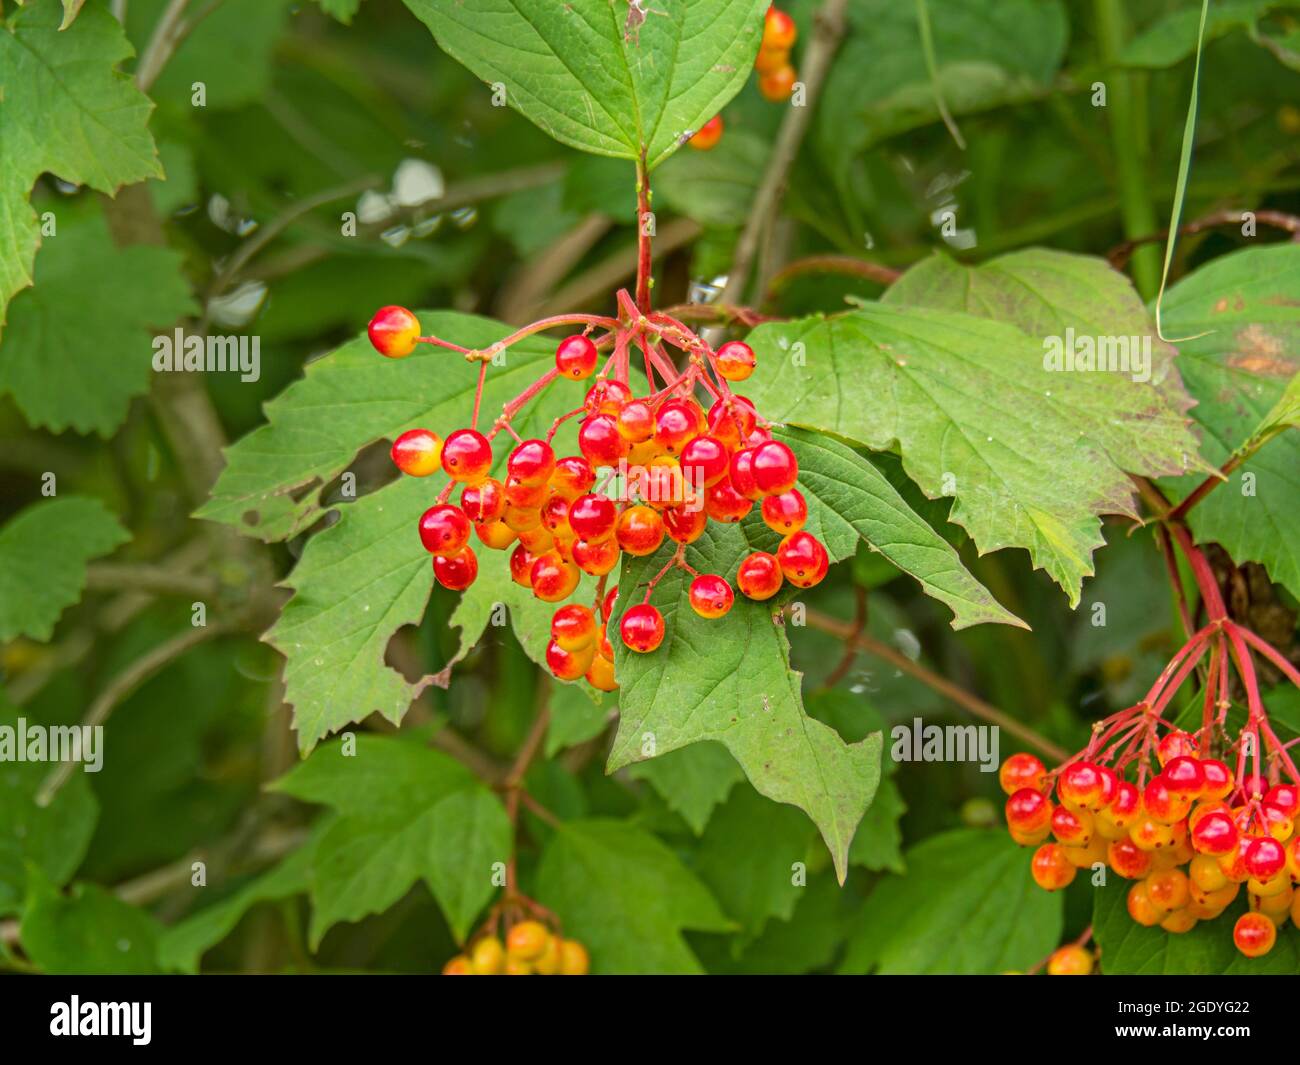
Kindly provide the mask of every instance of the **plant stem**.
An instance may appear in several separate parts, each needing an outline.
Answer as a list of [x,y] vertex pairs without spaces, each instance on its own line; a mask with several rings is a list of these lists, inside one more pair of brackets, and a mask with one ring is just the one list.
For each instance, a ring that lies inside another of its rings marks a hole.
[[651,234],[653,220],[649,179],[644,149],[636,163],[638,251],[636,290],[636,304],[642,315],[648,314],[651,309],[652,261]]

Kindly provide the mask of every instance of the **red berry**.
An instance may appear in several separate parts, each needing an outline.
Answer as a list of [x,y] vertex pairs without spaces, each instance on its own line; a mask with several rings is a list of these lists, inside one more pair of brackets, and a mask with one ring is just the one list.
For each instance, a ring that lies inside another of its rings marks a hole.
[[450,590],[461,591],[469,587],[475,580],[478,570],[477,558],[471,547],[465,546],[453,555],[435,555],[433,562],[434,573],[437,581]]
[[730,461],[729,478],[734,490],[751,501],[756,501],[762,498],[764,493],[759,490],[753,469],[754,448],[743,448],[732,454]]
[[1229,814],[1219,811],[1212,811],[1196,819],[1191,827],[1189,835],[1193,848],[1199,853],[1218,856],[1232,853],[1238,843],[1239,833],[1235,823]]
[[1060,890],[1072,882],[1077,872],[1076,867],[1068,860],[1063,847],[1055,843],[1044,843],[1034,854],[1031,865],[1031,874],[1040,887],[1048,891]]
[[606,539],[613,535],[618,517],[617,507],[610,498],[602,494],[586,494],[575,499],[570,505],[568,511],[568,522],[575,535],[590,541],[597,541]]
[[586,418],[581,424],[578,436],[579,447],[583,455],[593,467],[614,466],[626,456],[629,446],[627,440],[619,433],[615,417],[609,414],[598,414]]
[[596,654],[591,666],[585,676],[586,680],[594,687],[602,691],[611,692],[617,690],[618,686],[615,676],[615,670],[612,658],[608,657],[603,654]]
[[683,475],[689,479],[689,483],[697,490],[713,486],[727,476],[729,465],[729,455],[721,442],[714,437],[703,435],[689,440],[682,449],[680,463]]
[[[794,489],[798,474],[798,463],[793,451],[781,441],[767,441],[753,450],[752,467],[754,484],[762,495],[775,495]],[[733,484],[735,479],[733,467]]]
[[1024,752],[1011,755],[999,769],[999,783],[1005,793],[1009,795],[1023,788],[1040,789],[1046,776],[1046,769],[1042,761],[1034,755]]
[[420,324],[413,313],[402,307],[389,305],[382,308],[373,316],[368,327],[369,340],[379,353],[390,358],[402,358],[412,353],[420,333]]
[[643,400],[632,400],[622,405],[616,415],[617,426],[621,435],[632,444],[641,443],[653,437],[655,425],[655,416],[649,404]]
[[1137,879],[1145,876],[1150,870],[1152,858],[1149,852],[1139,848],[1130,838],[1125,837],[1111,842],[1107,849],[1107,859],[1112,869],[1123,878],[1130,879]]
[[1171,825],[1187,816],[1192,800],[1183,794],[1172,790],[1166,777],[1161,773],[1152,778],[1145,787],[1142,794],[1143,808],[1151,817],[1162,823]]
[[475,523],[497,521],[504,515],[506,508],[506,498],[503,487],[500,482],[492,478],[487,478],[475,485],[468,485],[463,489],[461,497],[461,506],[468,518]]
[[1074,809],[1098,810],[1102,807],[1103,785],[1098,765],[1088,761],[1077,761],[1068,765],[1061,771],[1057,784],[1057,794],[1062,803]]
[[1051,802],[1039,791],[1033,788],[1022,788],[1014,793],[1008,798],[1005,808],[1005,812],[1008,825],[1012,830],[1028,834],[1048,829],[1052,818],[1053,810]]
[[516,532],[508,527],[503,521],[498,520],[491,522],[476,522],[474,526],[475,532],[481,542],[490,549],[502,550],[510,545],[516,538]]
[[805,499],[796,488],[779,494],[764,497],[761,504],[761,511],[764,522],[771,528],[784,536],[801,530],[806,522],[808,511]]
[[1296,785],[1281,783],[1270,788],[1266,794],[1263,801],[1268,805],[1278,808],[1286,817],[1294,818],[1300,811],[1300,789]]
[[620,634],[624,644],[630,649],[639,653],[649,653],[658,648],[662,642],[665,634],[665,623],[660,611],[651,604],[645,603],[630,607],[622,617],[620,625]]
[[1233,771],[1223,762],[1212,758],[1201,761],[1201,767],[1205,781],[1203,793],[1203,798],[1210,800],[1220,800],[1226,798],[1233,790],[1235,783]]
[[617,380],[600,380],[588,390],[584,399],[584,408],[591,414],[601,413],[615,415],[623,405],[632,399],[632,391],[628,386]]
[[547,499],[540,511],[543,526],[554,535],[566,537],[572,537],[573,533],[568,520],[568,512],[570,504],[563,496],[556,494]]
[[557,602],[567,598],[576,588],[580,580],[581,573],[577,566],[564,560],[555,550],[541,553],[534,561],[529,572],[530,583],[536,597],[547,602]]
[[657,511],[647,506],[638,504],[627,508],[619,516],[616,528],[616,537],[619,547],[630,555],[639,557],[651,554],[659,547],[665,537],[664,522]]
[[607,622],[612,615],[618,595],[618,587],[616,583],[608,589],[601,604],[601,616],[602,622]]
[[575,650],[566,649],[553,639],[548,643],[545,654],[546,662],[553,675],[561,680],[576,681],[584,676],[594,660],[595,656],[594,644]]
[[586,336],[580,334],[571,336],[561,341],[557,347],[555,361],[556,367],[561,375],[576,380],[588,378],[595,370],[598,358],[597,346]]
[[426,550],[436,555],[454,555],[467,545],[471,531],[471,520],[460,508],[450,504],[438,504],[425,511],[420,520],[419,527],[420,539]]
[[756,413],[752,403],[746,398],[732,394],[722,396],[710,407],[706,419],[706,425],[709,432],[733,450],[754,431],[756,424]]
[[721,138],[723,131],[723,121],[720,114],[710,119],[696,132],[689,138],[688,143],[691,148],[699,150],[709,150],[716,146]]
[[519,544],[510,555],[509,566],[512,578],[517,584],[531,588],[531,570],[536,558],[523,544]]
[[572,561],[584,572],[601,577],[612,570],[618,563],[620,550],[616,541],[612,538],[593,541],[579,538],[574,541],[571,549]]
[[1242,841],[1242,855],[1245,867],[1250,876],[1259,881],[1268,881],[1284,869],[1286,862],[1286,853],[1283,845],[1270,836],[1248,837]]
[[473,429],[459,429],[450,434],[444,445],[441,459],[443,469],[453,480],[470,483],[480,480],[488,475],[493,461],[492,447],[484,435]]
[[1058,806],[1052,812],[1052,833],[1060,843],[1075,846],[1086,846],[1091,839],[1094,831],[1092,814],[1082,810],[1075,812],[1064,806]]
[[1205,784],[1205,776],[1200,763],[1196,758],[1183,755],[1173,757],[1164,763],[1164,767],[1160,775],[1164,777],[1170,790],[1187,796],[1194,799],[1201,795]]
[[1255,912],[1241,914],[1233,928],[1233,941],[1239,951],[1247,957],[1254,958],[1267,954],[1275,944],[1277,936],[1277,929],[1273,922],[1267,915]]
[[789,98],[797,79],[797,74],[793,66],[788,63],[769,73],[761,74],[759,78],[759,90],[766,99],[773,102],[780,102]]
[[704,430],[704,415],[694,400],[672,399],[664,402],[656,414],[654,438],[661,448],[673,455],[680,454],[688,442]]
[[391,447],[390,455],[395,465],[405,474],[420,477],[427,476],[438,471],[441,467],[441,457],[443,445],[441,438],[429,430],[416,428],[405,432],[399,435]]
[[766,12],[761,47],[769,49],[789,51],[797,39],[797,26],[789,15],[772,5]]
[[550,445],[540,440],[533,439],[525,441],[517,445],[508,457],[507,468],[509,475],[523,485],[534,487],[545,486],[556,468],[556,458]]
[[581,650],[582,648],[594,646],[598,633],[598,626],[594,615],[590,609],[582,605],[571,604],[560,607],[552,616],[551,627],[551,637],[562,648],[569,651]]
[[1158,759],[1162,767],[1172,759],[1179,756],[1196,757],[1199,753],[1198,747],[1193,736],[1182,730],[1173,730],[1164,736],[1157,745],[1156,751]]
[[725,523],[737,523],[749,514],[753,507],[753,502],[736,491],[728,477],[707,489],[705,495],[705,511],[711,519]]
[[587,459],[581,456],[568,456],[558,460],[554,471],[551,476],[550,485],[557,495],[570,500],[591,490],[595,482],[595,473]]
[[829,560],[825,547],[810,533],[798,531],[785,538],[778,549],[777,556],[784,577],[799,588],[809,588],[820,582],[828,572]]
[[725,579],[716,575],[705,574],[695,577],[689,588],[689,601],[692,608],[699,616],[711,619],[723,616],[731,609],[734,599],[732,589]]
[[757,550],[741,561],[737,574],[736,583],[741,592],[749,598],[757,600],[765,600],[771,598],[780,588],[783,581],[782,570],[775,555]]
[[707,524],[708,517],[704,509],[690,509],[684,506],[674,506],[663,509],[664,526],[668,536],[678,543],[686,544],[693,543],[702,535]]
[[507,476],[503,490],[505,499],[508,505],[530,509],[540,509],[548,497],[549,489],[547,485],[533,485],[525,484],[512,476]]
[[722,345],[715,354],[718,374],[729,381],[743,381],[751,375],[755,367],[755,356],[753,350],[742,341],[732,341]]

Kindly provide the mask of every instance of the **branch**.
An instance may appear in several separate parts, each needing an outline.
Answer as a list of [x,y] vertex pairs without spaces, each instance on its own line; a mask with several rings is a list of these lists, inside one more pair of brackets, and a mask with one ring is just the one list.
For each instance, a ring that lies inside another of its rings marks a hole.
[[[1241,225],[1243,211],[1236,209],[1224,209],[1180,225],[1178,231],[1180,235],[1192,235],[1208,229],[1226,225]],[[1113,268],[1122,270],[1138,246],[1167,240],[1170,232],[1167,228],[1161,231],[1128,240],[1112,248],[1106,256]],[[1275,210],[1260,210],[1253,212],[1256,221],[1291,233],[1294,240],[1300,241],[1300,217]]]
[[1069,752],[1043,737],[1023,723],[1011,717],[950,681],[909,658],[899,651],[864,632],[855,634],[851,624],[809,609],[805,614],[808,625],[853,645],[858,649],[886,661],[943,695],[974,716],[994,724],[1019,738],[1059,762],[1069,758]]
[[216,596],[219,586],[217,579],[208,575],[169,569],[159,565],[103,562],[91,564],[87,570],[87,588],[91,590],[121,590],[142,593],[202,597]]
[[901,272],[886,266],[850,256],[826,254],[810,256],[796,260],[774,275],[769,285],[768,296],[773,295],[781,290],[795,277],[811,273],[839,273],[864,278],[884,286],[890,285],[901,276]]
[[743,303],[743,296],[763,234],[769,227],[785,190],[790,172],[809,124],[819,92],[844,32],[847,0],[825,0],[815,17],[815,31],[802,63],[805,104],[801,107],[790,107],[781,125],[767,169],[753,201],[745,227],[737,244],[727,282],[718,302],[736,304]]

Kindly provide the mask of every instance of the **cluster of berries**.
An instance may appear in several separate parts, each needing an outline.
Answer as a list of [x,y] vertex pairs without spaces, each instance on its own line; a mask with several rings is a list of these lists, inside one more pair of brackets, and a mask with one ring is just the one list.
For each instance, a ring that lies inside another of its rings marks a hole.
[[[788,14],[772,6],[766,13],[762,41],[755,62],[755,69],[759,75],[758,86],[762,95],[770,101],[779,103],[790,98],[797,79],[796,71],[790,61],[791,50],[797,38],[797,25]],[[724,129],[721,115],[716,115],[697,130],[687,143],[698,150],[710,150],[720,141]]]
[[[830,565],[825,545],[804,529],[809,507],[797,487],[797,456],[762,425],[752,404],[725,385],[748,378],[756,365],[751,347],[734,340],[700,357],[663,389],[638,398],[622,379],[600,375],[572,416],[579,416],[578,455],[557,457],[550,442],[563,419],[558,419],[546,439],[519,440],[507,458],[504,481],[490,476],[495,459],[490,439],[475,428],[459,428],[444,439],[424,428],[403,432],[392,445],[392,460],[403,473],[418,477],[444,471],[452,482],[419,520],[419,534],[440,584],[461,591],[474,582],[479,566],[470,535],[491,549],[513,548],[508,564],[513,579],[547,603],[560,603],[576,592],[583,572],[601,578],[593,607],[566,604],[555,611],[546,659],[554,675],[569,682],[583,677],[600,690],[615,690],[613,650],[605,630],[619,589],[603,583],[623,555],[650,556],[669,538],[679,546],[673,557],[647,587],[644,601],[625,610],[620,625],[621,640],[631,650],[647,654],[660,646],[666,633],[662,613],[649,602],[657,581],[674,565],[692,574],[688,600],[697,614],[708,619],[724,616],[734,603],[732,587],[722,575],[698,573],[684,561],[685,546],[701,537],[709,520],[738,523],[758,504],[764,522],[783,537],[775,554],[756,550],[741,561],[735,580],[740,592],[757,601],[772,598],[786,581],[804,589],[823,580]],[[369,324],[372,344],[390,358],[409,354],[420,337],[418,320],[404,308],[384,307]],[[560,341],[549,379],[585,380],[594,374],[598,360],[598,346],[585,332]],[[693,384],[702,382],[717,398],[707,411],[693,398]],[[706,365],[718,376],[720,389],[708,381]],[[461,490],[459,505],[447,501],[457,485]],[[619,486],[612,495],[602,490],[612,480]]]
[[1268,783],[1254,774],[1240,780],[1223,760],[1202,758],[1194,736],[1174,729],[1159,740],[1154,752],[1161,770],[1139,786],[1123,778],[1109,767],[1083,757],[1068,761],[1050,775],[1039,759],[1025,752],[1011,756],[1000,769],[1000,783],[1007,794],[1006,815],[1011,836],[1022,845],[1038,846],[1031,863],[1034,880],[1046,890],[1059,890],[1072,882],[1078,869],[1101,864],[1133,883],[1126,902],[1133,920],[1174,933],[1189,932],[1199,921],[1216,919],[1236,898],[1245,883],[1250,909],[1238,918],[1233,934],[1236,947],[1249,958],[1267,954],[1288,917],[1300,924],[1300,839],[1295,830],[1300,807],[1300,787],[1290,783]]
[[447,962],[442,971],[443,975],[586,975],[589,970],[589,956],[585,947],[576,940],[564,939],[548,930],[540,921],[522,920],[509,929],[504,943],[496,935],[488,934],[479,937],[467,952],[456,956]]

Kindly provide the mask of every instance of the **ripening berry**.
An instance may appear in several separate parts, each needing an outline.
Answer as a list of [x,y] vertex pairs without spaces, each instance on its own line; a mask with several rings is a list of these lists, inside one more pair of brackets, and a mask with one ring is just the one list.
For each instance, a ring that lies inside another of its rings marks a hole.
[[1294,821],[1281,808],[1266,802],[1260,805],[1260,814],[1263,819],[1268,834],[1282,843],[1291,838],[1294,832]]
[[402,358],[412,353],[420,333],[420,325],[415,315],[407,309],[397,306],[385,306],[376,312],[369,324],[368,333],[371,343],[380,354],[390,358]]
[[1265,955],[1273,948],[1277,937],[1277,927],[1267,915],[1253,912],[1248,912],[1239,917],[1233,929],[1233,941],[1239,951],[1247,957],[1253,958]]
[[1189,833],[1193,848],[1199,853],[1215,857],[1231,853],[1237,846],[1239,833],[1233,818],[1223,811],[1213,810],[1196,819]]
[[1296,892],[1287,878],[1282,878],[1282,887],[1275,894],[1266,895],[1250,894],[1249,899],[1250,910],[1263,913],[1279,924],[1285,921],[1293,905]]
[[1128,781],[1118,780],[1115,787],[1115,793],[1110,803],[1098,812],[1096,820],[1098,832],[1108,839],[1126,838],[1129,830],[1139,815],[1141,804],[1141,794],[1135,785]]
[[560,607],[553,615],[551,622],[551,637],[563,650],[574,651],[589,647],[594,647],[599,629],[595,616],[589,607],[576,604],[571,604]]
[[1095,833],[1086,845],[1073,845],[1061,844],[1063,851],[1070,862],[1077,868],[1091,868],[1099,863],[1104,865],[1106,861],[1107,849],[1107,842]]
[[574,940],[561,940],[560,948],[561,954],[560,975],[584,975],[588,973],[590,964],[588,952],[582,944]]
[[1170,761],[1177,757],[1198,757],[1199,749],[1194,737],[1185,731],[1173,730],[1165,735],[1159,742],[1156,749],[1157,756],[1162,768]]
[[703,574],[694,578],[689,588],[689,601],[692,608],[698,615],[704,618],[712,619],[724,616],[733,607],[734,595],[730,586],[724,578],[710,574]]
[[504,514],[506,507],[506,498],[502,484],[493,478],[487,478],[475,485],[467,485],[463,490],[461,496],[461,507],[467,517],[474,523],[490,523],[499,520]]
[[529,575],[530,584],[536,597],[547,602],[559,602],[573,593],[580,581],[581,573],[577,566],[564,560],[558,553],[552,550],[538,555],[530,568]]
[[1292,878],[1300,883],[1300,834],[1297,834],[1286,846],[1286,868]]
[[521,544],[516,546],[509,559],[509,566],[512,578],[519,585],[531,588],[531,570],[536,557]]
[[753,502],[736,491],[728,477],[707,489],[705,495],[705,511],[710,519],[724,523],[737,523],[747,516],[753,507]]
[[390,456],[393,462],[401,472],[411,476],[422,477],[430,475],[441,469],[441,457],[443,445],[441,438],[429,430],[417,428],[405,432],[399,435],[391,447]]
[[1173,868],[1151,872],[1145,880],[1147,896],[1155,907],[1167,913],[1181,908],[1187,905],[1191,898],[1188,878],[1180,869]]
[[556,457],[550,445],[541,440],[533,439],[521,442],[512,451],[507,460],[507,471],[519,484],[531,487],[545,487],[556,467]]
[[797,26],[789,15],[772,5],[766,12],[761,47],[765,48],[789,50],[797,40]]
[[688,143],[691,148],[699,150],[709,150],[716,146],[723,134],[723,121],[720,115],[716,115],[705,123],[702,127],[689,138]]
[[663,520],[655,510],[643,504],[637,504],[627,508],[618,516],[615,532],[615,538],[619,547],[626,553],[635,557],[642,557],[653,553],[661,544],[665,535]]
[[663,450],[672,455],[680,454],[688,442],[704,430],[704,419],[699,407],[693,400],[671,399],[662,404],[655,416],[654,440]]
[[1107,849],[1107,862],[1116,873],[1126,879],[1138,879],[1144,877],[1150,871],[1152,860],[1151,853],[1138,847],[1128,837],[1111,841]]
[[1055,951],[1049,958],[1046,969],[1048,975],[1091,975],[1094,963],[1094,957],[1092,953],[1078,944],[1065,946]]
[[631,444],[643,443],[653,437],[655,426],[655,415],[649,404],[643,400],[631,400],[623,405],[616,414],[617,431]]
[[598,541],[608,539],[614,535],[618,518],[617,508],[613,500],[602,494],[586,494],[574,500],[570,505],[568,511],[568,520],[570,527],[575,535],[589,541]]
[[1103,806],[1103,784],[1099,768],[1095,763],[1081,759],[1062,768],[1057,784],[1057,794],[1061,803],[1073,809],[1098,810]]
[[629,386],[617,380],[609,380],[600,380],[588,390],[584,399],[584,409],[590,414],[603,414],[616,415],[622,406],[634,398]]
[[1152,904],[1148,896],[1145,881],[1138,881],[1130,887],[1127,897],[1127,909],[1130,916],[1135,922],[1146,927],[1152,927],[1159,923],[1164,917],[1165,913]]
[[1192,910],[1193,903],[1187,906],[1173,911],[1166,915],[1160,923],[1162,929],[1173,934],[1184,934],[1192,930],[1198,922],[1198,915]]
[[532,963],[535,971],[539,975],[559,975],[561,963],[561,941],[557,936],[549,935],[545,949],[540,956]]
[[462,591],[469,587],[477,577],[478,569],[477,558],[472,548],[465,546],[452,556],[434,555],[433,568],[436,580],[445,587],[454,591]]
[[763,44],[760,48],[755,61],[755,70],[760,74],[770,73],[788,64],[790,52],[788,48],[772,47]]
[[535,507],[520,506],[512,503],[507,505],[502,520],[510,528],[521,535],[527,532],[542,529],[541,511]]
[[543,504],[540,511],[542,525],[554,536],[573,537],[573,532],[568,520],[569,501],[557,494],[553,494]]
[[514,476],[507,476],[503,489],[503,494],[507,505],[519,508],[534,510],[540,510],[549,496],[549,486],[545,484],[532,485],[524,483]]
[[1217,858],[1220,869],[1228,880],[1235,884],[1243,883],[1249,879],[1251,875],[1246,866],[1244,855],[1244,840],[1240,840],[1235,848],[1230,852]]
[[805,531],[798,531],[784,538],[778,548],[777,557],[784,577],[797,587],[807,588],[815,586],[826,576],[829,566],[829,558],[825,547],[811,534]]
[[491,445],[484,435],[473,429],[459,429],[450,434],[445,441],[441,458],[443,470],[456,482],[474,483],[487,476],[492,466],[493,456]]
[[457,955],[449,960],[444,966],[442,970],[442,975],[475,975],[472,963],[470,959],[464,955]]
[[676,542],[684,544],[693,543],[702,535],[706,527],[708,518],[707,513],[702,509],[693,509],[682,506],[673,506],[663,509],[664,528],[668,536]]
[[698,489],[711,487],[726,477],[729,469],[730,456],[721,442],[708,434],[695,437],[687,442],[681,451],[680,464],[683,474],[694,488]]
[[1151,851],[1172,847],[1174,843],[1174,830],[1170,825],[1163,823],[1144,813],[1137,817],[1129,831],[1129,837],[1141,849]]
[[500,520],[488,523],[475,523],[474,528],[477,537],[486,547],[496,550],[503,550],[516,540],[517,533]]
[[1245,882],[1249,892],[1260,897],[1271,897],[1290,889],[1290,878],[1284,869],[1273,876],[1265,879],[1258,879],[1252,876]]
[[710,434],[722,441],[731,450],[737,448],[742,440],[748,437],[755,429],[757,416],[752,402],[742,396],[728,394],[722,396],[710,407],[706,417],[706,426]]
[[1112,768],[1102,765],[1098,765],[1098,773],[1100,777],[1102,789],[1101,800],[1101,808],[1106,808],[1113,802],[1118,793],[1120,779]]
[[1064,806],[1057,806],[1052,813],[1052,833],[1060,843],[1075,846],[1086,846],[1092,839],[1094,832],[1093,815],[1084,810],[1073,811]]
[[1300,890],[1295,890],[1293,894],[1290,912],[1290,917],[1293,925],[1300,928]]
[[1264,803],[1278,809],[1289,818],[1294,819],[1300,811],[1300,788],[1295,785],[1286,783],[1281,783],[1271,787],[1264,796]]
[[590,491],[595,482],[595,473],[587,459],[581,456],[568,456],[558,460],[550,480],[550,486],[557,495],[567,500],[571,500]]
[[501,940],[494,936],[484,936],[475,943],[471,951],[470,957],[475,975],[497,975],[502,972],[506,958],[505,950]]
[[590,668],[596,655],[594,642],[578,650],[567,650],[553,639],[547,643],[545,654],[546,664],[554,676],[563,681],[575,681],[583,677]]
[[586,418],[580,426],[578,436],[579,447],[583,455],[593,467],[617,465],[620,459],[626,457],[629,446],[625,438],[619,433],[615,416],[608,414],[598,414]]
[[579,538],[573,541],[571,548],[571,561],[584,572],[596,576],[602,576],[612,571],[619,561],[620,549],[616,541],[612,538],[596,541],[591,541]]
[[1205,781],[1202,795],[1204,799],[1212,801],[1225,799],[1234,790],[1235,782],[1233,771],[1223,762],[1215,759],[1207,759],[1201,761],[1201,768]]
[[730,461],[729,478],[734,489],[743,496],[752,501],[759,501],[765,495],[758,487],[753,468],[754,448],[743,448],[732,453]]
[[614,584],[607,590],[601,604],[601,619],[603,623],[608,621],[613,613],[618,596],[618,585]]
[[1176,756],[1166,762],[1160,776],[1164,778],[1170,791],[1183,795],[1194,800],[1200,798],[1205,788],[1205,775],[1200,763],[1197,759],[1187,756]]
[[771,529],[784,536],[798,532],[803,529],[807,519],[808,510],[805,498],[796,488],[783,493],[764,497],[761,504],[761,512],[763,520]]
[[549,531],[540,525],[534,528],[522,530],[517,533],[520,542],[534,557],[553,549],[568,561],[572,560],[559,548],[560,541],[551,535]]
[[[798,463],[793,451],[784,443],[777,441],[766,441],[754,449],[752,460],[752,472],[754,484],[761,495],[775,495],[792,490],[797,483]],[[733,467],[733,484],[736,482]]]
[[615,676],[614,662],[603,654],[597,653],[586,675],[587,682],[600,691],[616,691],[618,687]]
[[468,544],[471,531],[471,520],[459,507],[449,504],[437,504],[424,512],[419,523],[419,536],[426,550],[434,554],[454,555]]
[[1005,794],[1010,795],[1024,787],[1040,790],[1046,775],[1046,769],[1042,761],[1032,754],[1020,752],[1010,756],[999,769],[999,782]]
[[1260,881],[1268,881],[1284,870],[1286,862],[1286,853],[1282,844],[1270,836],[1244,837],[1241,845],[1242,855],[1246,870],[1253,879]]
[[1022,788],[1009,797],[1005,806],[1005,816],[1010,829],[1023,833],[1030,834],[1050,830],[1053,811],[1052,803],[1038,790],[1031,788]]
[[729,381],[741,382],[750,377],[755,367],[755,356],[751,347],[742,341],[731,341],[722,345],[716,352],[716,368],[720,376]]
[[1174,791],[1162,772],[1149,780],[1143,790],[1142,797],[1143,810],[1157,821],[1171,825],[1188,817],[1193,799],[1187,795]]
[[561,375],[574,380],[580,380],[590,377],[595,370],[598,359],[598,352],[595,344],[585,335],[579,334],[563,339],[557,347],[555,359],[556,368]]
[[507,934],[505,946],[509,956],[520,961],[533,962],[545,951],[550,935],[546,928],[539,922],[532,920],[525,920],[513,926]]
[[1222,871],[1216,858],[1206,854],[1197,854],[1188,865],[1188,875],[1194,898],[1201,892],[1217,891],[1230,883]]
[[649,653],[658,648],[662,642],[665,634],[665,622],[659,610],[650,604],[644,603],[629,608],[622,617],[620,624],[620,634],[624,644],[630,649],[639,653]]
[[766,552],[756,551],[747,556],[740,564],[736,578],[737,587],[746,597],[757,600],[766,600],[775,595],[783,583],[783,574],[776,556]]
[[797,79],[797,73],[792,65],[787,64],[772,72],[760,75],[758,84],[761,93],[768,101],[779,102],[789,99]]
[[1060,890],[1072,882],[1077,872],[1076,868],[1067,858],[1062,847],[1055,843],[1045,843],[1038,848],[1033,857],[1031,865],[1031,873],[1036,883],[1045,890],[1050,891]]

